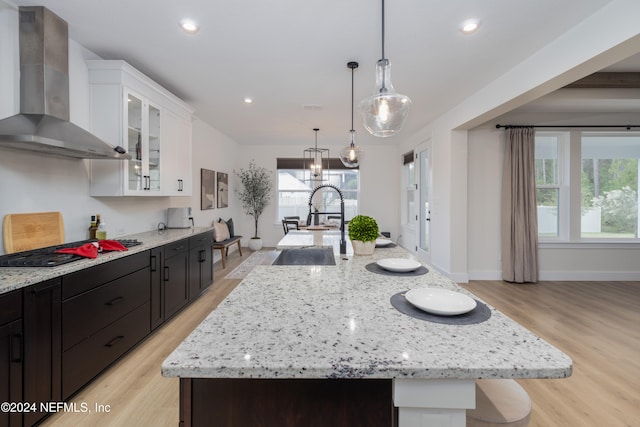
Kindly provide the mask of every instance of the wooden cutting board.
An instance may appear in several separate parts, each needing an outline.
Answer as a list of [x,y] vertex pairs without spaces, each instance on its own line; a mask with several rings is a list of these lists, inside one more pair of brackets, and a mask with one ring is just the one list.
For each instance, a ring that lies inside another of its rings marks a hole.
[[40,212],[33,213],[7,214],[4,219],[3,229],[4,243],[4,249],[7,254],[17,252],[45,247],[64,243],[64,228],[61,212]]

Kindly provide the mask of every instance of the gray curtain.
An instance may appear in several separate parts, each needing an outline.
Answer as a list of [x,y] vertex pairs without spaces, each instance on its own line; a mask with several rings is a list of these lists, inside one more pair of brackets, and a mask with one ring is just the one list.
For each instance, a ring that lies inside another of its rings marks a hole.
[[535,132],[533,128],[509,128],[507,134],[503,173],[502,204],[502,258],[503,280],[516,283],[533,282],[538,282],[538,238],[535,171]]

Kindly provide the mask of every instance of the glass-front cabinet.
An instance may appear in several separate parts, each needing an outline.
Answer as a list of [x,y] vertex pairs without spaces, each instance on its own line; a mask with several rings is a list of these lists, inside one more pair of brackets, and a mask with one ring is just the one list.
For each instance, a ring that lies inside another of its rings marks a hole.
[[88,60],[91,107],[91,132],[111,144],[125,147],[131,160],[90,160],[90,195],[95,196],[190,196],[192,192],[191,146],[193,109],[124,61],[108,60]]
[[157,193],[161,191],[161,121],[161,110],[139,95],[125,89],[124,96],[127,122],[125,128],[127,145],[127,150],[133,159],[128,161],[126,183],[129,192],[145,191]]

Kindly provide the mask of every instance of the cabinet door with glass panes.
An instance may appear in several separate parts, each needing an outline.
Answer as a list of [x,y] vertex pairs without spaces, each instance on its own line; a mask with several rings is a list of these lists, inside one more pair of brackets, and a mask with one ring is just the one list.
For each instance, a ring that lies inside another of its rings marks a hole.
[[161,190],[160,158],[161,152],[161,110],[143,97],[125,88],[124,98],[125,102],[125,118],[126,122],[124,128],[125,133],[124,137],[127,145],[127,151],[131,156],[125,171],[125,184],[129,193],[160,194]]

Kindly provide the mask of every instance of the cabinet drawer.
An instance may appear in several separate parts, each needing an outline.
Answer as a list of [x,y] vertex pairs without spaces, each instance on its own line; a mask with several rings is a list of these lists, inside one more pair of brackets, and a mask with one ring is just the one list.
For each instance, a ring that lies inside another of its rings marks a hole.
[[205,232],[207,233],[202,233],[195,236],[189,238],[189,248],[204,247],[209,247],[213,245],[214,241],[213,232]]
[[66,399],[112,363],[150,333],[150,304],[146,303],[130,313],[96,333],[88,339],[64,352],[62,359],[62,398]]
[[164,246],[165,250],[165,259],[173,256],[178,254],[186,252],[188,249],[188,239],[184,239],[179,241],[168,244]]
[[67,299],[98,286],[106,283],[146,267],[150,266],[150,254],[148,250],[138,253],[69,274],[63,277],[62,294],[63,300]]
[[16,290],[11,292],[0,295],[0,325],[13,321],[22,317],[22,290]]
[[148,268],[138,271],[67,300],[62,302],[63,350],[65,350],[81,341],[132,310],[150,300],[150,272]]

